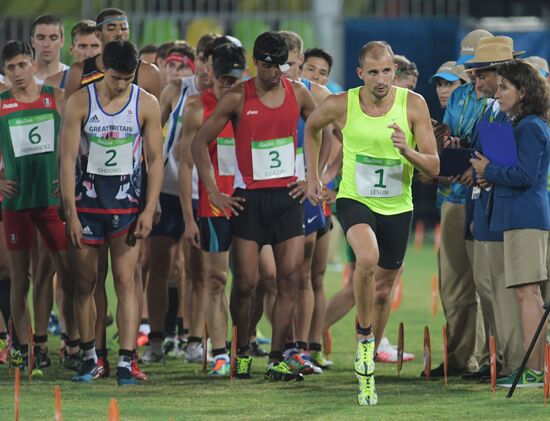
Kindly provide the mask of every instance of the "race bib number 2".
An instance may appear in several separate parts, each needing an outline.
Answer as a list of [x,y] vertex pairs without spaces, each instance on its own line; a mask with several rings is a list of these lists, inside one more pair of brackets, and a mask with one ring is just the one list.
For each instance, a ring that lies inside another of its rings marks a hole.
[[290,177],[295,175],[295,154],[294,141],[292,137],[263,141],[252,141],[252,153],[253,175],[253,180],[263,180]]
[[91,137],[87,171],[92,174],[111,176],[117,176],[128,175],[133,172],[133,137],[117,138],[104,138],[93,136]]
[[401,159],[380,158],[376,158],[364,155],[356,155],[356,166],[355,179],[358,192],[360,196],[371,197],[391,197],[401,195],[403,186],[402,177],[403,167]]
[[48,113],[33,116],[10,119],[8,123],[15,157],[18,158],[24,156],[48,152],[53,152],[55,149],[55,127],[53,114]]

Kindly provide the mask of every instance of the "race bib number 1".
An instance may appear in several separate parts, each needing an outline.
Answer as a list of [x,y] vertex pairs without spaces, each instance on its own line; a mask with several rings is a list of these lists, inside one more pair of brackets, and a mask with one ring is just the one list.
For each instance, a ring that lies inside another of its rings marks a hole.
[[15,157],[18,158],[24,156],[48,152],[53,152],[55,149],[55,127],[53,114],[48,113],[27,117],[10,119],[8,123]]
[[364,155],[356,155],[356,165],[355,180],[359,196],[372,197],[391,197],[401,195],[403,186],[402,177],[403,167],[401,159],[377,158],[371,157]]
[[290,177],[295,175],[295,156],[294,141],[292,137],[262,141],[252,141],[252,153],[253,175],[253,180],[263,180]]
[[236,163],[235,142],[235,138],[217,138],[217,145],[218,167],[220,176],[231,176],[235,175]]
[[92,174],[111,176],[115,176],[130,175],[133,171],[133,137],[119,138],[104,138],[93,136],[91,137],[87,171]]

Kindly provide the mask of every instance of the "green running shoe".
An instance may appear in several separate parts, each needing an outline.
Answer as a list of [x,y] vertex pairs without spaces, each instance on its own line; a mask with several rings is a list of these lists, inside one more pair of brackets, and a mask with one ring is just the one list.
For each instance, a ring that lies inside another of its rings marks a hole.
[[231,365],[229,359],[221,358],[215,359],[215,363],[212,369],[212,370],[207,373],[208,376],[219,377],[228,377],[230,374],[230,367]]
[[302,381],[304,378],[302,374],[298,372],[293,372],[285,362],[281,361],[282,362],[273,362],[269,363],[266,369],[265,375],[265,379],[275,381],[282,381],[286,382],[295,381]]
[[18,350],[16,350],[12,349],[10,357],[13,368],[26,368],[28,365],[28,356],[27,354],[23,354]]
[[358,343],[358,347],[356,353],[354,365],[355,371],[357,375],[365,376],[369,376],[373,374],[375,369],[374,355],[375,351],[375,342],[374,337],[362,341]]
[[357,398],[358,400],[358,404],[362,406],[373,406],[377,404],[378,400],[375,384],[374,375],[362,375],[356,374],[359,384],[359,390]]
[[333,362],[327,359],[323,353],[322,351],[311,351],[310,349],[309,354],[309,361],[313,364],[321,368],[322,369],[329,369],[333,364]]
[[248,356],[237,356],[235,366],[235,378],[240,379],[248,379],[252,378],[251,373],[252,357]]
[[[525,368],[522,374],[516,387],[521,388],[527,388],[544,387],[544,372],[537,373],[533,369]],[[519,369],[517,369],[508,376],[500,379],[497,379],[496,384],[498,387],[511,388],[511,387]]]

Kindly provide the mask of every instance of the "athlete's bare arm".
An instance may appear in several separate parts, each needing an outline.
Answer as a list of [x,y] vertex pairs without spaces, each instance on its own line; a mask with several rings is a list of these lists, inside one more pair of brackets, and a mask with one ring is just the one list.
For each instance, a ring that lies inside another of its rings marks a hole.
[[[322,141],[319,153],[319,161],[318,170],[322,173],[329,159],[335,137],[333,132],[334,128],[331,124],[322,129]],[[311,82],[311,93],[315,102],[316,106],[322,103],[331,93],[326,87],[315,82]]]
[[177,79],[168,83],[162,91],[160,98],[161,121],[163,127],[168,120],[170,115],[176,104],[180,94],[181,90],[181,79]]
[[65,98],[69,98],[71,94],[75,92],[80,89],[80,87],[83,71],[83,62],[78,62],[71,65],[67,75],[65,86]]
[[63,115],[63,111],[65,106],[66,100],[65,98],[63,89],[57,88],[59,87],[55,87],[54,90],[56,105],[57,110],[60,115]]
[[161,89],[160,72],[156,66],[147,62],[140,62],[138,76],[138,85],[143,89],[152,95],[158,100],[160,99]]
[[139,99],[139,117],[143,131],[144,155],[147,161],[147,194],[146,198],[141,198],[146,200],[144,209],[138,218],[134,235],[137,238],[146,238],[149,234],[152,228],[154,216],[162,185],[164,171],[163,162],[163,142],[159,104],[157,99],[152,95],[142,90]]
[[226,212],[229,207],[236,216],[242,208],[241,204],[242,198],[231,197],[221,194],[210,171],[210,160],[208,150],[208,144],[216,139],[218,135],[230,119],[235,123],[241,110],[244,97],[244,83],[236,86],[226,93],[220,100],[214,112],[202,126],[193,140],[191,149],[194,161],[198,171],[199,176],[204,184],[213,205],[222,210],[228,219],[230,215]]
[[304,145],[306,160],[306,164],[308,169],[307,178],[307,197],[313,205],[319,204],[322,197],[322,184],[319,179],[319,173],[318,169],[319,159],[319,153],[321,146],[321,133],[322,129],[332,124],[338,129],[342,129],[345,124],[345,120],[347,115],[347,93],[341,94],[333,94],[328,97],[315,109],[306,122],[304,137]]
[[82,227],[77,215],[75,199],[75,167],[79,146],[82,124],[85,119],[88,112],[88,92],[84,90],[77,93],[68,99],[63,116],[63,123],[60,135],[59,147],[60,163],[60,181],[62,201],[67,225],[67,233],[68,239],[72,246],[77,248],[81,248],[80,240],[82,235]]
[[200,248],[200,239],[199,230],[195,222],[192,207],[192,175],[194,162],[191,150],[192,143],[203,122],[203,108],[199,94],[188,98],[185,104],[180,137],[178,140],[179,147],[178,152],[179,165],[178,176],[178,183],[183,216],[185,223],[185,227],[184,238],[189,241],[195,247]]
[[58,88],[60,85],[64,71],[63,71],[56,73],[46,78],[43,85],[47,85],[52,86]]
[[409,90],[407,102],[407,113],[411,129],[416,139],[418,151],[415,150],[407,145],[405,135],[403,131],[398,125],[394,123],[390,126],[394,131],[391,137],[395,147],[399,149],[400,153],[410,162],[423,173],[430,177],[434,177],[438,175],[439,171],[439,160],[435,138],[427,105],[423,97]]

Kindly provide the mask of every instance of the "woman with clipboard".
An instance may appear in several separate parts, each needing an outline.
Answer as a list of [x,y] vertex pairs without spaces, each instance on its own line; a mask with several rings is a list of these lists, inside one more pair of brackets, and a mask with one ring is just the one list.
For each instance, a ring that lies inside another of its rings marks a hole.
[[[550,227],[550,208],[547,197],[547,172],[550,161],[550,93],[549,86],[534,67],[520,60],[514,60],[503,64],[497,69],[498,85],[496,96],[502,111],[508,114],[513,124],[513,132],[517,147],[517,164],[510,166],[495,164],[478,152],[471,163],[477,173],[478,182],[481,186],[492,184],[494,189],[494,201],[491,214],[490,230],[504,230],[504,254],[506,287],[514,289],[521,311],[524,345],[526,349],[544,312],[540,286],[547,278],[546,261],[548,234]],[[544,351],[547,330],[545,325],[518,383],[518,387],[535,387],[543,385]],[[518,371],[509,376],[498,380],[497,385],[510,388]]]

